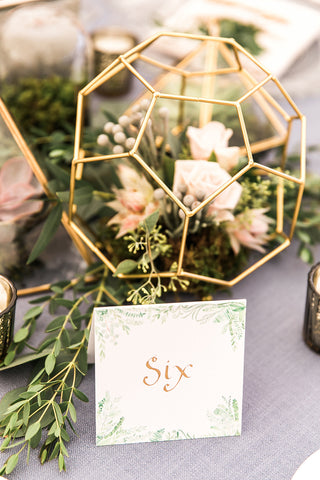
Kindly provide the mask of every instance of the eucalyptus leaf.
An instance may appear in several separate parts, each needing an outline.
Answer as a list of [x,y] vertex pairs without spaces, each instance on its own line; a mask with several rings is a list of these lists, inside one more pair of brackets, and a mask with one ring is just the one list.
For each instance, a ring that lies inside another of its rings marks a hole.
[[159,219],[159,211],[157,210],[151,214],[146,218],[145,218],[143,223],[144,223],[149,234],[150,234],[156,225]]
[[27,441],[29,440],[37,434],[41,427],[41,425],[40,421],[38,421],[29,426],[26,432],[25,436],[25,440]]
[[6,413],[9,406],[18,398],[19,394],[25,391],[25,387],[20,387],[12,390],[7,393],[1,398],[0,403],[0,420],[5,417],[5,413]]
[[32,250],[28,259],[27,264],[29,264],[33,262],[47,246],[52,239],[58,228],[60,224],[61,219],[63,210],[61,203],[59,203],[53,207],[46,220],[42,230],[39,236],[37,241]]
[[18,343],[26,339],[27,338],[29,333],[29,329],[26,327],[24,327],[20,329],[15,333],[13,341],[16,343]]
[[39,316],[42,312],[43,310],[41,306],[37,306],[33,307],[27,311],[23,318],[24,321],[26,321]]
[[12,368],[37,360],[45,356],[47,356],[51,349],[46,349],[40,352],[36,352],[18,356],[10,364],[0,367],[0,371],[6,370]]
[[139,263],[135,261],[130,259],[128,259],[119,263],[113,275],[116,276],[117,276],[120,274],[127,274],[133,271],[137,268],[138,264]]
[[56,359],[53,353],[51,353],[46,357],[45,364],[45,369],[48,375],[50,375],[55,367]]
[[6,464],[6,468],[5,470],[6,474],[10,474],[13,471],[17,464],[19,459],[19,453],[18,453],[11,455],[8,459]]

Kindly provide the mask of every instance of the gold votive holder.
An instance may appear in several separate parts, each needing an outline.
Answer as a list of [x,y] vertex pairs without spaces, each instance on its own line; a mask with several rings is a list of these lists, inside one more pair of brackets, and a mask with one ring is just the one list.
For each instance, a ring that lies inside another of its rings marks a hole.
[[308,275],[307,293],[306,298],[305,314],[303,332],[304,339],[307,345],[313,350],[318,353],[320,353],[320,262],[312,267]]
[[14,328],[15,310],[17,297],[17,293],[16,289],[14,285],[6,276],[0,275],[0,361],[2,361],[6,355],[10,344],[12,340]]
[[[114,27],[99,29],[92,34],[92,44],[94,59],[94,74],[97,75],[103,71],[108,66],[121,55],[125,53],[136,45],[136,38],[129,32],[120,28]],[[130,90],[131,76],[130,71],[124,68],[110,80],[99,87],[98,92],[104,95],[110,96],[114,96],[126,94]]]

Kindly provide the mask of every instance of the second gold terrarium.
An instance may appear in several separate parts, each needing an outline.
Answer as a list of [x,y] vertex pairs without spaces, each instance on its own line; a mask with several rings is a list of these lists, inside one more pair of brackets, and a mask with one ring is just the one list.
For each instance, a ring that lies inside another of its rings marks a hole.
[[[156,271],[153,275],[184,278],[226,286],[232,286],[290,245],[300,207],[305,177],[305,119],[277,79],[234,40],[207,36],[167,33],[162,33],[152,37],[118,58],[79,92],[74,155],[71,172],[69,222],[74,234],[114,272],[118,263],[129,256],[127,246],[131,235],[138,235],[141,222],[154,212],[159,211],[159,230],[168,246],[167,252],[155,256]],[[86,99],[98,88],[122,70],[127,70],[132,77],[133,88],[138,99],[127,108],[110,109],[98,139],[96,151],[85,151],[84,144],[83,110]],[[93,185],[96,207],[94,215],[89,215],[88,208],[75,207],[75,187],[85,181]],[[298,149],[300,161],[294,173],[287,164],[288,151]],[[138,278],[151,274],[140,269],[138,260],[136,269],[121,276],[127,278]],[[286,214],[286,203],[289,196],[291,208]]]

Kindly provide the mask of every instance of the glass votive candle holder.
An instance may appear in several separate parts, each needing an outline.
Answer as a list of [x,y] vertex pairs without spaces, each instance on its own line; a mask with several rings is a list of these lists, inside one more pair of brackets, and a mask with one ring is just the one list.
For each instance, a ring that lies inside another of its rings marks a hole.
[[[110,27],[95,31],[92,35],[92,42],[94,61],[94,74],[97,75],[103,71],[108,66],[120,55],[125,53],[136,45],[136,38],[129,32],[120,28],[114,27]],[[111,96],[116,96],[125,94],[129,91],[132,74],[124,67],[119,73],[99,87],[98,92],[104,95]]]
[[308,279],[306,301],[303,334],[306,344],[313,350],[318,353],[320,353],[320,262],[312,267],[308,275]]
[[6,355],[9,346],[12,340],[14,327],[15,311],[17,295],[16,289],[14,285],[6,276],[0,275],[0,361],[2,361]]

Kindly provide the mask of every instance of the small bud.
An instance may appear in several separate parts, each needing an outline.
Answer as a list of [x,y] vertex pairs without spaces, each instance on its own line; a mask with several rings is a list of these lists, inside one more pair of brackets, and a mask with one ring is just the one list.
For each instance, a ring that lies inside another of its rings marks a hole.
[[124,151],[124,147],[121,145],[115,145],[113,148],[113,153],[116,154],[122,154]]
[[164,198],[165,194],[165,192],[160,188],[156,188],[158,189],[154,190],[153,197],[154,195],[154,199],[159,201],[160,200]]
[[119,131],[114,134],[114,141],[118,144],[124,144],[126,140],[126,135],[122,132]]
[[195,201],[195,199],[193,195],[189,194],[187,195],[185,195],[184,199],[183,197],[183,202],[185,206],[190,207],[191,207],[191,206]]
[[201,202],[200,202],[196,200],[196,201],[193,202],[191,206],[192,211],[193,210],[199,206]]
[[205,192],[202,190],[197,190],[195,193],[195,195],[198,201],[199,200],[200,202],[204,200],[205,196]]
[[140,106],[141,105],[137,104],[133,106],[131,110],[133,113],[137,113],[140,112]]
[[[151,129],[152,127],[152,120],[150,119],[148,119],[146,127],[147,128]],[[140,122],[140,126],[141,126],[144,120],[144,118],[145,117],[141,118]]]
[[123,132],[123,128],[118,124],[114,125],[112,129],[112,133],[113,135],[117,133],[118,132]]
[[178,214],[181,219],[184,219],[185,218],[185,214],[183,210],[181,209],[180,208]]
[[127,127],[129,125],[131,120],[130,119],[127,115],[123,115],[119,117],[118,121],[119,125],[123,127]]
[[135,124],[139,124],[141,117],[142,119],[142,114],[140,112],[136,112],[130,117],[131,123]]
[[146,98],[144,99],[140,102],[140,109],[142,110],[146,110],[144,111],[148,110],[150,103],[150,101]]
[[179,192],[183,195],[185,195],[187,191],[188,188],[186,184],[179,184],[177,188]]
[[103,128],[103,129],[105,132],[106,133],[110,133],[108,134],[112,133],[112,130],[114,126],[114,123],[110,121],[106,123],[105,124]]
[[108,136],[105,134],[100,134],[97,138],[97,144],[100,146],[108,146],[110,142]]
[[167,107],[161,107],[158,112],[160,118],[167,119],[169,116],[169,111]]
[[129,150],[130,150],[134,147],[136,139],[134,137],[130,137],[126,139],[125,144],[125,148]]

